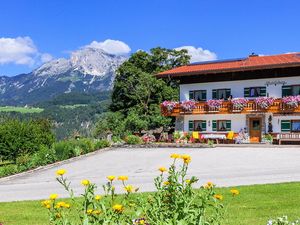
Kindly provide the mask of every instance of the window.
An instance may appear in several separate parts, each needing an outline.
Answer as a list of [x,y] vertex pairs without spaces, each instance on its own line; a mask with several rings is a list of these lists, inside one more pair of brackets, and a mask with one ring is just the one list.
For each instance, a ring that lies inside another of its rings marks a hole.
[[216,89],[212,90],[212,98],[215,99],[222,99],[227,100],[231,95],[231,89]]
[[213,120],[212,123],[212,130],[215,131],[231,131],[231,120]]
[[201,101],[206,101],[206,90],[193,90],[195,91],[190,91],[189,94],[189,98],[190,100]]
[[294,132],[300,132],[300,120],[292,120],[291,123],[291,131]]
[[206,131],[206,120],[192,120],[190,121],[189,122],[189,131]]
[[266,87],[247,87],[249,88],[244,88],[244,97],[257,97],[266,96]]
[[300,85],[294,85],[292,86],[282,86],[282,97],[289,96],[293,96],[300,95]]

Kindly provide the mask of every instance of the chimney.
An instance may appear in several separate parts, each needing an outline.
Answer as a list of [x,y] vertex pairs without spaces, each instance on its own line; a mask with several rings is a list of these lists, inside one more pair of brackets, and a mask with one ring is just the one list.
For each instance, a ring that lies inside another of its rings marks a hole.
[[253,52],[248,56],[251,57],[258,57],[259,55]]

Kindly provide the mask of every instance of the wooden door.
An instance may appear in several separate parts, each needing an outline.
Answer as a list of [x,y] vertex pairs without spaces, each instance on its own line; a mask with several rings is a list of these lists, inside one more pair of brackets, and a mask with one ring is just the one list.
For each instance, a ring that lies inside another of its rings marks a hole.
[[253,143],[259,143],[261,140],[262,121],[261,118],[250,118],[250,129],[249,127],[250,135],[250,142]]

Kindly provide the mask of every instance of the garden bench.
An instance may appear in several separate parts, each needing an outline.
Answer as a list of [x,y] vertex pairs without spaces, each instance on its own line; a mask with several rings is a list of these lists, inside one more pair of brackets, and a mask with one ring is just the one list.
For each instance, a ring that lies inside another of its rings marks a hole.
[[300,142],[300,133],[279,133],[281,134],[277,134],[276,140],[277,138],[279,145],[281,145],[283,141],[294,142]]

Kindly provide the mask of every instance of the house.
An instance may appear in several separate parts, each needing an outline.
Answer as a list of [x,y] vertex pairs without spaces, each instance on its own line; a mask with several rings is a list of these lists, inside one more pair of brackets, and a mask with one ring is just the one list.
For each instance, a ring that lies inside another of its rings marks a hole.
[[194,63],[169,70],[157,74],[158,78],[179,80],[180,85],[180,102],[178,103],[168,101],[163,103],[162,112],[165,116],[172,116],[176,117],[176,130],[181,131],[198,131],[204,134],[225,134],[231,131],[238,133],[243,132],[247,134],[250,142],[261,142],[264,134],[269,133],[275,135],[283,133],[293,133],[300,132],[300,53],[285,54],[266,56],[261,56],[253,54],[245,58]]

